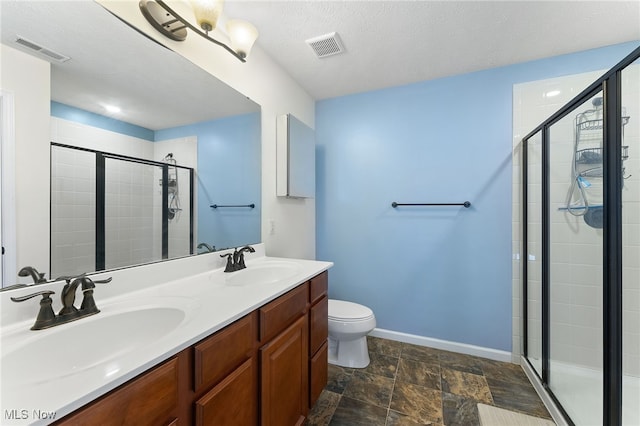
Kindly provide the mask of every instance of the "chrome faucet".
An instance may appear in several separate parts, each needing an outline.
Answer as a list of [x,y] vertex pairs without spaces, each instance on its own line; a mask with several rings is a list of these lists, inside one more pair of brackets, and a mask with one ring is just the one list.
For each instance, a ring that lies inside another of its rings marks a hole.
[[[57,315],[53,312],[51,295],[56,292],[48,290],[35,293],[19,297],[10,297],[13,302],[22,302],[37,296],[43,296],[40,302],[40,310],[34,324],[31,328],[33,330],[39,330],[48,328],[76,320],[100,312],[95,303],[93,296],[93,290],[95,287],[95,283],[107,283],[111,281],[111,277],[107,279],[93,281],[84,274],[79,276],[61,277],[58,279],[64,279],[66,283],[62,290],[61,296],[61,300],[63,307]],[[75,301],[77,286],[81,286],[84,296],[80,309],[74,306]]]
[[244,257],[244,252],[254,253],[255,249],[250,246],[245,246],[239,250],[234,248],[234,252],[221,255],[219,257],[227,257],[227,263],[224,272],[232,272],[247,268],[246,267]]
[[24,277],[31,276],[33,280],[34,284],[45,283],[47,282],[46,278],[44,273],[39,273],[35,267],[29,266],[24,266],[18,273],[19,277]]

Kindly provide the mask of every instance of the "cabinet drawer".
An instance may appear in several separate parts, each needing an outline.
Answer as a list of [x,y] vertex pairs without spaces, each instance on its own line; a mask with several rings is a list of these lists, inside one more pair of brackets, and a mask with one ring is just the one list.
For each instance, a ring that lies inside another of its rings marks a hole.
[[314,277],[310,281],[310,299],[312,305],[319,299],[323,296],[328,294],[328,272],[324,270],[324,272]]
[[244,361],[250,357],[254,345],[256,333],[256,317],[254,313],[244,317],[196,345],[194,349],[194,389],[196,393],[203,389],[216,383],[232,371]]
[[147,425],[151,426],[162,425],[168,425],[177,418],[178,402],[178,362],[175,358],[133,380],[94,403],[62,420],[56,424],[65,426],[72,425]]
[[308,301],[308,284],[305,283],[274,300],[260,309],[260,341],[264,343],[272,338],[305,313]]
[[249,359],[240,366],[206,394],[197,401],[195,409],[196,417],[195,426],[219,425],[250,426],[255,426],[257,422],[257,372],[255,359]]
[[328,342],[325,342],[317,352],[310,360],[310,367],[309,402],[309,407],[312,408],[327,384],[328,380]]
[[324,296],[321,300],[311,307],[310,312],[310,339],[309,356],[313,355],[327,340],[328,336],[328,297]]

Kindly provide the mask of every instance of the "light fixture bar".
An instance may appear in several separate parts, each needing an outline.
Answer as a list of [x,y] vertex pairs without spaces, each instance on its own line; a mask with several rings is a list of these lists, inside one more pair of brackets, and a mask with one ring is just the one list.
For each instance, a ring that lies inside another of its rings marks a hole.
[[[188,28],[204,38],[222,47],[243,63],[246,62],[245,58],[236,52],[226,44],[213,38],[183,18],[162,0],[141,0],[139,6],[143,14],[150,24],[165,36],[177,41],[185,41],[187,33],[185,28]],[[174,27],[170,26],[179,21],[184,26]],[[158,9],[156,5],[163,9],[166,13],[158,13]]]

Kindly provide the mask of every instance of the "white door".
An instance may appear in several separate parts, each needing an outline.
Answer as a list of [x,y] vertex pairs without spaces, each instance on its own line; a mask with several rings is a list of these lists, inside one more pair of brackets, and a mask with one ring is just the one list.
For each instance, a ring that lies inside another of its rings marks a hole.
[[15,153],[14,118],[14,98],[12,93],[0,90],[0,199],[0,240],[2,247],[2,252],[0,264],[0,287],[8,286],[16,283],[17,279],[16,270],[16,237],[15,206]]

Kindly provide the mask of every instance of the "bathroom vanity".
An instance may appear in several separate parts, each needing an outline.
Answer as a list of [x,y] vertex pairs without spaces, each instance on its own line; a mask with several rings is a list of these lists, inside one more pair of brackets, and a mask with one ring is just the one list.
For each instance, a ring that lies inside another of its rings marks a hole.
[[[301,425],[327,382],[328,269],[332,263],[266,257],[259,251],[247,257],[247,270],[224,274],[221,268],[147,288],[124,296],[136,300],[137,309],[126,310],[129,305],[116,297],[100,304],[100,286],[96,290],[96,301],[103,311],[86,322],[80,333],[95,332],[96,341],[103,333],[109,340],[109,330],[103,330],[124,312],[131,315],[125,329],[146,328],[145,319],[138,315],[159,315],[162,332],[154,340],[144,340],[144,345],[128,352],[115,344],[113,350],[123,354],[112,356],[107,354],[84,367],[81,354],[70,371],[55,373],[56,356],[51,359],[49,380],[42,380],[29,374],[29,364],[37,355],[27,356],[19,374],[15,372],[3,379],[2,410],[29,410],[25,419],[18,419],[9,411],[12,423],[3,418],[3,424],[41,424],[72,425],[92,424],[179,425]],[[68,324],[45,331],[30,331],[28,322],[20,322],[2,330],[3,342],[12,346],[3,351],[3,367],[12,367],[12,355],[34,344],[34,340],[58,334],[62,343],[74,325]],[[36,418],[36,409],[55,414],[53,419]],[[178,314],[177,327],[171,320],[175,309],[185,312],[182,319]],[[153,325],[144,334],[154,334]],[[202,255],[190,260],[203,262]]]

